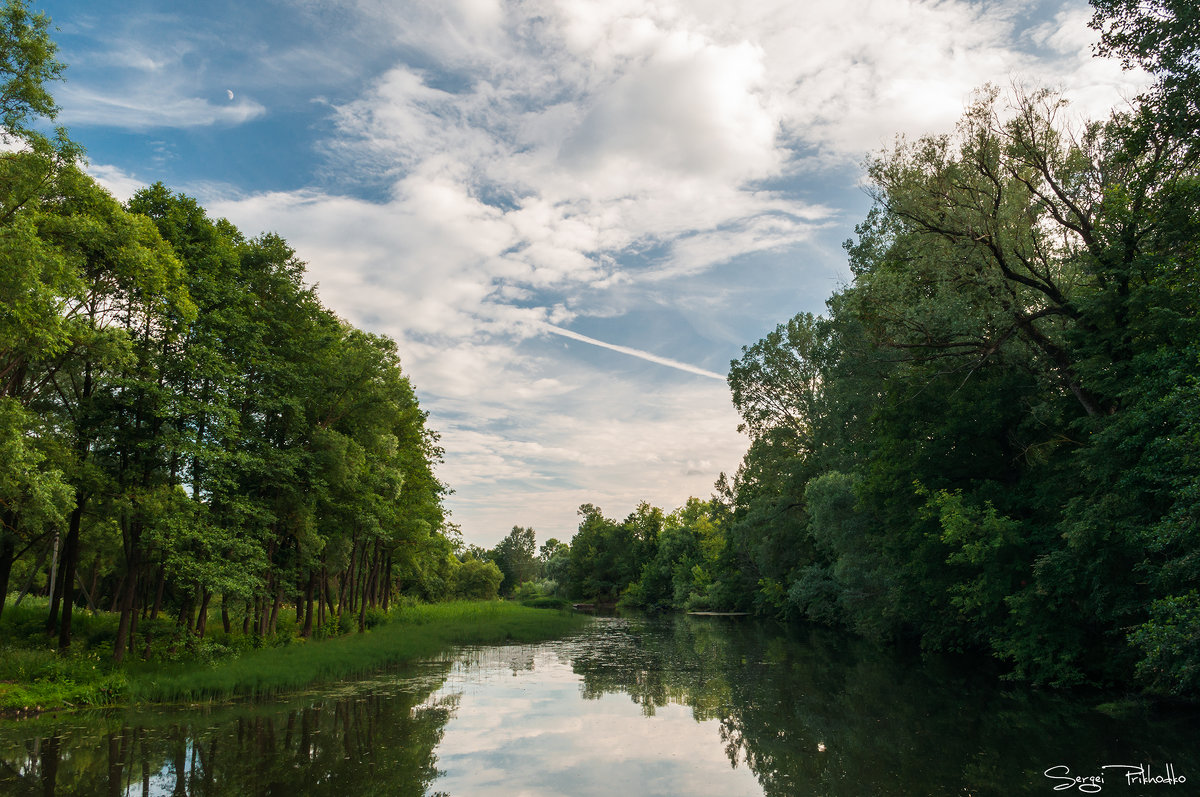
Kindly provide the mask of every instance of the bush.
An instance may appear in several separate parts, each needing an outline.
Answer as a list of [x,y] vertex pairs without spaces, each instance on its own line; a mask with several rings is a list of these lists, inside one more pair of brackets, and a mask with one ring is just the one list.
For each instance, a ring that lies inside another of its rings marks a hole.
[[520,601],[522,605],[533,608],[565,609],[569,607],[570,603],[567,599],[548,596],[539,596]]
[[1131,644],[1142,652],[1143,658],[1137,665],[1137,676],[1148,685],[1149,691],[1180,697],[1194,697],[1200,694],[1200,652],[1195,641],[1200,637],[1200,597],[1194,590],[1182,596],[1170,597],[1156,601],[1151,605],[1150,620],[1136,628],[1128,637]]
[[381,609],[376,607],[368,607],[364,613],[364,628],[371,629],[388,622],[388,614]]
[[455,583],[455,593],[459,598],[469,600],[493,600],[497,597],[503,574],[494,562],[485,562],[472,558],[467,558],[454,573]]
[[558,583],[550,579],[543,579],[539,580],[532,580],[524,582],[518,586],[514,592],[513,597],[518,600],[523,601],[529,600],[540,597],[552,597],[558,594]]

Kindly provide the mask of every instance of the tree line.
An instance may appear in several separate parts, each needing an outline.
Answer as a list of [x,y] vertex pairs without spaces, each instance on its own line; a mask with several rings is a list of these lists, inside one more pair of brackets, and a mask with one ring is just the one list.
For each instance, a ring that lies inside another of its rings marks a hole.
[[58,111],[46,86],[62,74],[45,16],[31,13],[26,0],[8,0],[0,11],[0,278],[0,613],[10,592],[49,596],[46,629],[63,649],[70,647],[75,606],[120,612],[113,653],[117,661],[138,645],[138,625],[170,613],[190,633],[203,637],[210,612],[218,607],[225,632],[273,635],[282,611],[294,607],[299,634],[364,626],[372,609],[384,610],[398,594],[444,597],[474,590],[454,555],[442,502],[446,490],[432,470],[442,454],[390,338],[358,330],[320,303],[295,252],[276,234],[248,237],[225,219],[212,219],[196,201],[156,183],[121,205],[82,169],[82,149],[62,130],[44,132]]
[[1184,0],[1093,0],[1102,53],[1149,70],[1157,81],[1144,95],[1106,120],[1074,123],[1067,103],[1052,91],[983,89],[953,133],[900,142],[866,163],[874,206],[846,245],[852,280],[829,299],[824,315],[799,314],[743,350],[727,378],[751,446],[735,476],[719,480],[715,496],[667,514],[644,504],[620,524],[586,504],[570,552],[569,590],[645,606],[739,610],[847,627],[872,638],[913,641],[928,650],[983,650],[1007,663],[1014,678],[1055,685],[1140,683],[1147,690],[1195,698],[1200,691],[1200,276],[1200,53],[1200,14]]

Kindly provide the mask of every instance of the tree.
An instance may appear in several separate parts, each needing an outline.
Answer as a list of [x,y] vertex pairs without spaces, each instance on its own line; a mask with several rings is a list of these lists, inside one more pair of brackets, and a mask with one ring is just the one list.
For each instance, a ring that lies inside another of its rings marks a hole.
[[753,437],[759,437],[771,430],[786,429],[811,446],[812,429],[819,423],[820,369],[824,342],[820,321],[810,313],[801,313],[777,327],[758,342],[742,349],[742,358],[731,362],[727,378],[735,407],[744,419],[739,431],[746,431]]
[[0,443],[6,454],[0,461],[0,608],[2,612],[13,562],[38,541],[45,530],[61,522],[70,499],[63,471],[47,458],[45,431],[38,416],[26,409],[37,390],[36,366],[61,354],[69,345],[70,335],[58,310],[60,301],[78,291],[78,274],[55,248],[40,237],[36,223],[26,209],[53,194],[55,176],[79,154],[60,130],[57,148],[32,128],[39,118],[54,119],[57,110],[46,84],[61,77],[64,66],[55,59],[55,45],[48,35],[49,20],[43,14],[31,14],[25,0],[8,0],[0,10],[0,140],[7,145],[0,155],[0,283],[0,385]]
[[563,552],[569,552],[569,544],[560,541],[552,537],[540,546],[538,550],[538,560],[544,564],[554,557],[554,556]]
[[460,598],[470,600],[491,600],[496,598],[504,576],[499,567],[493,562],[486,562],[469,556],[454,570],[454,595]]
[[7,0],[0,12],[0,126],[7,141],[11,141],[13,137],[27,140],[37,134],[30,126],[40,117],[54,119],[58,109],[47,87],[47,83],[61,78],[65,65],[55,59],[57,47],[48,34],[50,19],[41,13],[31,14],[28,0]]
[[503,578],[500,588],[501,594],[510,595],[522,583],[537,576],[538,562],[535,554],[536,548],[535,533],[533,529],[515,525],[510,532],[492,550],[490,558],[501,570]]
[[[126,566],[137,568],[145,502],[160,483],[165,448],[154,437],[167,411],[158,381],[163,365],[161,353],[196,312],[184,287],[181,266],[149,220],[127,213],[109,194],[75,167],[60,171],[53,200],[42,210],[29,209],[42,239],[54,247],[77,274],[75,291],[61,299],[60,313],[70,337],[68,347],[52,359],[39,363],[38,391],[32,405],[53,420],[55,431],[72,454],[74,503],[63,548],[59,580],[52,596],[49,624],[58,628],[60,648],[70,645],[71,616],[81,531],[90,501],[121,497]],[[61,598],[63,615],[56,617]],[[131,603],[124,615],[131,620]]]
[[1193,137],[1189,142],[1189,132],[1195,131],[1200,115],[1200,10],[1192,0],[1090,0],[1095,12],[1089,26],[1102,33],[1099,54],[1119,57],[1126,68],[1139,66],[1157,77],[1158,84],[1146,102],[1185,144],[1194,156],[1197,151]]

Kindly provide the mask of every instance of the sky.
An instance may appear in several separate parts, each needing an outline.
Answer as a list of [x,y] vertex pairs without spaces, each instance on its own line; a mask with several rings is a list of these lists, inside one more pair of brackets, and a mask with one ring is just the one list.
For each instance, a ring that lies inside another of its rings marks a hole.
[[491,547],[515,525],[534,527],[539,541],[573,536],[579,504],[592,503],[619,520],[643,500],[670,510],[693,496],[708,498],[720,473],[734,473],[747,446],[723,376],[743,349],[798,312],[821,312],[829,295],[850,280],[841,246],[870,207],[861,164],[898,137],[949,132],[979,86],[1046,86],[1062,90],[1081,116],[1100,118],[1138,93],[1145,77],[1093,56],[1089,6],[1074,0],[433,0],[206,0],[190,3],[137,0],[34,0],[52,19],[67,80],[54,87],[62,124],[88,149],[89,170],[121,200],[154,181],[197,198],[214,217],[227,217],[249,236],[277,232],[295,248],[325,304],[353,325],[397,339],[403,364],[446,454],[437,474],[454,492],[445,501],[466,542]]

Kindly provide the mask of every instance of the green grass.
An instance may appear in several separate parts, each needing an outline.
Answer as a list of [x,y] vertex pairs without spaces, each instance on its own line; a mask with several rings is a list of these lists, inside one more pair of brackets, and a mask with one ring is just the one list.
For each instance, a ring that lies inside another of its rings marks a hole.
[[[10,714],[30,710],[127,703],[199,702],[268,697],[323,682],[363,675],[395,663],[433,656],[453,646],[540,641],[578,630],[588,620],[565,612],[550,612],[503,602],[458,602],[441,604],[405,606],[392,611],[384,622],[363,634],[356,633],[318,641],[287,638],[288,645],[247,650],[212,661],[188,660],[173,663],[132,661],[121,667],[112,666],[98,648],[79,647],[68,656],[56,655],[41,636],[41,648],[10,645],[0,651],[0,710]],[[11,628],[7,608],[3,632]],[[18,628],[24,618],[14,617]]]
[[21,714],[66,707],[111,705],[126,688],[126,675],[112,666],[107,657],[116,628],[116,617],[94,616],[82,611],[74,616],[75,643],[67,655],[59,655],[55,649],[56,640],[47,635],[44,628],[48,607],[46,599],[31,598],[16,608],[10,602],[6,605],[0,625],[0,706],[0,713]]
[[112,705],[125,692],[128,683],[124,673],[114,668],[92,650],[73,651],[65,656],[60,656],[51,648],[30,649],[7,644],[0,651],[0,712],[17,714],[34,713],[50,709]]
[[353,634],[328,640],[299,642],[290,646],[249,652],[236,659],[203,668],[186,665],[177,670],[130,674],[129,697],[136,702],[193,702],[245,697],[263,697],[297,689],[315,683],[364,674],[398,662],[431,656],[453,645],[540,641],[578,629],[582,621],[572,614],[545,612],[502,602],[459,602],[455,603],[410,606],[393,611],[387,622],[363,634]]

